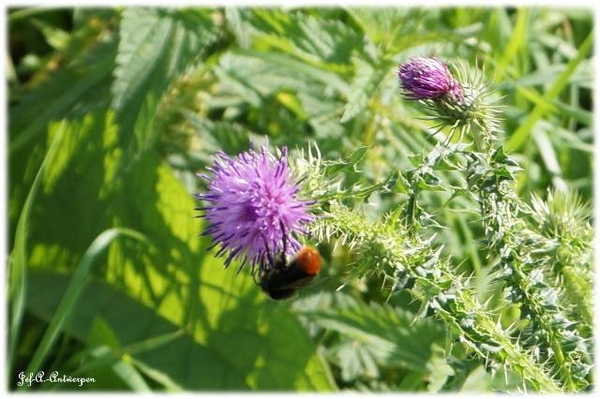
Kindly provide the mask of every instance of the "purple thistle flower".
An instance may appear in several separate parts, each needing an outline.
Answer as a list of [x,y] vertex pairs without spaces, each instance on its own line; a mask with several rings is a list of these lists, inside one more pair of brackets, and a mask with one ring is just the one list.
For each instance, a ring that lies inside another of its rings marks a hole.
[[213,166],[207,168],[213,176],[197,175],[209,182],[207,194],[197,194],[198,199],[207,202],[208,206],[197,209],[205,212],[201,216],[209,222],[209,226],[201,235],[211,235],[214,243],[210,248],[220,245],[217,256],[228,253],[225,263],[226,268],[236,256],[243,260],[240,269],[249,261],[253,266],[264,263],[268,256],[275,256],[283,251],[285,235],[287,256],[294,254],[302,247],[293,234],[298,233],[305,233],[303,226],[313,218],[306,210],[312,202],[296,198],[299,188],[288,168],[287,157],[287,148],[283,148],[281,156],[277,158],[262,147],[259,153],[251,149],[233,158],[222,152],[217,153]]
[[460,84],[454,78],[451,74],[446,64],[436,58],[422,57],[411,57],[408,62],[401,64],[398,71],[400,82],[406,98],[412,100],[451,98],[457,101],[462,100],[462,92]]

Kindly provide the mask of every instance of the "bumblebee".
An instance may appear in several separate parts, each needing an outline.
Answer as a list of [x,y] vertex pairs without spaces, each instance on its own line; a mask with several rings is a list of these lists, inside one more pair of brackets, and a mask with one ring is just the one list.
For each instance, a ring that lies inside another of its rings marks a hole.
[[300,249],[294,258],[290,261],[286,260],[287,246],[287,236],[282,224],[283,238],[283,248],[281,252],[275,255],[270,252],[265,239],[266,254],[265,259],[261,262],[258,273],[258,279],[257,283],[261,288],[271,299],[278,300],[287,299],[293,297],[302,288],[307,286],[315,279],[319,272],[321,267],[321,260],[318,250],[313,247],[307,246]]
[[281,253],[276,260],[272,261],[270,267],[260,271],[260,279],[259,284],[261,288],[271,299],[278,300],[287,299],[295,295],[299,289],[307,286],[313,281],[320,271],[321,263],[319,253],[314,247],[304,246],[288,264],[285,258],[285,252]]

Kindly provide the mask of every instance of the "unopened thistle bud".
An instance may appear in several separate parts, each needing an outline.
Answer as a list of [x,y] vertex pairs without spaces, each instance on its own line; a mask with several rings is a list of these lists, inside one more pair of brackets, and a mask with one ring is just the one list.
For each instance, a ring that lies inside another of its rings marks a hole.
[[412,57],[409,61],[400,65],[398,73],[405,98],[412,100],[445,100],[459,102],[462,100],[462,92],[460,84],[452,75],[446,64],[436,58],[418,57]]
[[494,105],[495,100],[490,98],[492,93],[484,81],[481,71],[471,69],[466,63],[459,63],[451,69],[456,73],[452,74],[449,67],[437,58],[429,57],[413,57],[408,61],[400,65],[398,72],[403,94],[406,99],[419,101],[430,119],[438,121],[440,129],[445,126],[450,128],[450,137],[458,130],[461,136],[466,133],[472,135],[475,140],[476,146],[480,151],[491,142],[498,126],[497,115],[499,111],[498,106]]

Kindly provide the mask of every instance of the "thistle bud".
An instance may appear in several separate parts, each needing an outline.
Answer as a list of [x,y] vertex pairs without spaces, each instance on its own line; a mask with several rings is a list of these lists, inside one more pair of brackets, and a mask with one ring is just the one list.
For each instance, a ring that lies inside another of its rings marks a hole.
[[462,90],[460,84],[452,75],[446,64],[436,58],[420,57],[411,57],[409,61],[399,66],[398,74],[405,98],[411,100],[447,100],[458,102],[462,101]]
[[438,121],[438,128],[446,126],[450,129],[448,133],[448,140],[452,139],[457,131],[460,135],[459,141],[465,133],[473,137],[477,149],[482,150],[490,145],[498,128],[498,120],[499,108],[495,103],[496,99],[489,87],[485,82],[483,73],[470,67],[466,62],[459,62],[451,67],[456,75],[452,74],[448,66],[437,58],[419,56],[410,58],[407,62],[400,65],[398,73],[404,98],[411,100],[418,100],[423,110],[430,119]]

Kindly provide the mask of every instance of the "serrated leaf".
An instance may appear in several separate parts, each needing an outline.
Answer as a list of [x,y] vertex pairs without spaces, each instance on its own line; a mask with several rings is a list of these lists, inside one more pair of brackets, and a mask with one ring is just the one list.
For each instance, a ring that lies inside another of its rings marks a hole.
[[[112,107],[117,110],[117,118],[123,131],[130,131],[139,122],[138,131],[144,131],[138,138],[137,147],[141,148],[149,145],[153,138],[149,128],[153,116],[161,98],[171,82],[198,60],[206,49],[215,39],[215,28],[210,16],[210,11],[201,9],[182,9],[128,8],[123,12],[120,28],[120,37],[114,73],[115,78],[111,90],[113,95]],[[137,117],[142,109],[146,115],[145,119]]]
[[[188,333],[187,341],[176,339],[137,353],[146,365],[164,374],[186,389],[235,389],[330,390],[334,385],[313,343],[284,304],[266,310],[261,304],[267,300],[248,274],[235,275],[231,270],[223,270],[222,261],[213,259],[203,251],[207,244],[199,239],[201,228],[194,217],[195,202],[170,169],[152,150],[143,153],[125,169],[119,167],[123,159],[113,115],[91,114],[81,123],[67,122],[68,139],[58,149],[59,156],[42,181],[45,193],[36,202],[35,222],[28,225],[32,243],[30,261],[32,268],[71,273],[95,234],[114,225],[130,227],[143,232],[151,244],[148,248],[131,241],[119,240],[112,243],[106,256],[101,257],[95,275],[111,285],[97,290],[88,287],[84,294],[95,293],[79,301],[81,312],[66,329],[78,327],[81,339],[86,338],[95,314],[103,315],[122,347],[184,328]],[[43,295],[32,305],[40,315],[53,315],[53,307],[64,291],[64,284],[45,276],[32,294]],[[190,347],[197,344],[206,347],[204,351],[190,353]],[[64,206],[64,197],[79,199]],[[198,367],[198,374],[187,373],[190,367]],[[164,320],[153,330],[156,317]],[[143,389],[143,385],[136,385],[135,389]],[[127,374],[134,369],[121,370]]]
[[447,362],[445,358],[445,350],[437,343],[432,343],[432,353],[435,354],[428,363],[429,377],[428,392],[439,392],[440,390],[445,384],[449,377],[454,376],[454,370]]
[[260,32],[255,39],[258,47],[270,47],[278,52],[286,52],[301,60],[306,64],[313,65],[325,70],[332,70],[338,73],[343,74],[348,71],[352,52],[357,49],[362,50],[363,38],[361,34],[340,21],[335,16],[343,15],[343,11],[331,10],[333,17],[317,16],[302,11],[290,12],[274,9],[261,9],[252,13],[249,18],[253,26]]
[[374,91],[379,83],[379,75],[371,65],[365,62],[358,62],[355,75],[351,85],[348,101],[344,108],[344,113],[339,123],[344,123],[351,119],[364,110],[367,105],[369,100],[373,97]]
[[[388,308],[375,304],[366,305],[344,296],[343,299],[345,303],[329,310],[316,310],[303,314],[308,318],[324,328],[337,331],[346,339],[356,340],[363,347],[367,349],[377,364],[381,367],[399,367],[414,371],[428,371],[428,364],[432,358],[441,355],[431,351],[433,343],[439,341],[443,342],[444,333],[441,327],[428,320],[415,321],[413,315],[404,310]],[[338,301],[342,298],[342,294],[337,294]]]
[[203,146],[202,151],[198,152],[198,156],[205,156],[208,165],[208,154],[212,154],[225,149],[226,152],[233,155],[237,154],[248,149],[251,141],[257,139],[258,135],[249,131],[243,125],[222,121],[218,121],[214,122],[208,119],[203,119],[197,114],[192,113],[187,110],[182,113],[194,128],[198,137],[201,141]]

